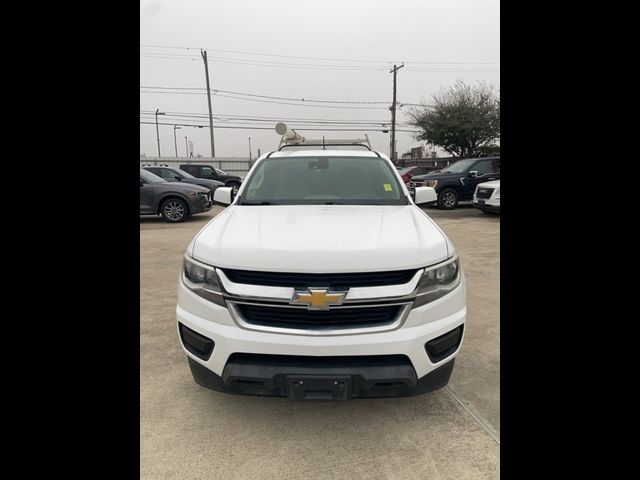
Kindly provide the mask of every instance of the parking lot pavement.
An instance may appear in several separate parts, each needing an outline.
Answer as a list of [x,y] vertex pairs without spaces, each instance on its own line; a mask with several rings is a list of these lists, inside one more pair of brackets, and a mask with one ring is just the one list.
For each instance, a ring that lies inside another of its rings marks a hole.
[[169,478],[181,479],[300,478],[323,479],[352,478],[381,479],[429,478],[446,479],[498,479],[499,472],[499,218],[484,214],[468,205],[452,211],[424,209],[451,238],[458,250],[467,281],[468,313],[465,340],[448,387],[429,394],[407,398],[356,400],[340,403],[300,403],[281,398],[234,396],[207,390],[194,383],[179,343],[175,321],[176,287],[185,248],[196,232],[223,209],[217,206],[207,214],[195,216],[180,224],[168,224],[155,217],[140,217],[141,306],[140,373],[140,476],[144,479]]

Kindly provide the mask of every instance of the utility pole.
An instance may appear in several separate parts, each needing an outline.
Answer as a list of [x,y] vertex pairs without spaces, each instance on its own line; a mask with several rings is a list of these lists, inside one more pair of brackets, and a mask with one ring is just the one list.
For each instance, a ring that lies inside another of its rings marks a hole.
[[[188,145],[188,140],[187,136],[184,136],[185,140],[185,150],[186,154],[184,155],[188,158],[187,159],[189,158]],[[187,162],[188,163],[189,163],[188,159]]]
[[173,131],[174,135],[174,139],[175,151],[176,158],[178,158],[177,142],[176,135],[176,131],[177,129],[181,129],[182,127],[175,125],[174,126]]
[[213,121],[211,100],[210,85],[208,66],[207,54],[206,50],[201,50],[201,55],[203,59],[204,63],[206,79],[207,95],[209,114],[210,133],[211,153],[211,157],[215,158],[214,132],[213,127]]
[[160,112],[159,109],[156,109],[155,116],[157,139],[158,156],[160,159],[161,155],[160,150],[159,131],[158,120],[158,115],[165,115],[165,113],[164,112]]
[[251,137],[248,137],[249,149],[249,161],[250,163],[252,159],[251,146]]
[[390,73],[393,73],[393,101],[392,105],[390,109],[392,113],[392,126],[390,146],[390,155],[391,159],[395,164],[396,158],[396,142],[395,138],[396,122],[396,106],[397,78],[397,72],[400,68],[404,67],[404,63],[400,66],[394,65],[394,66]]

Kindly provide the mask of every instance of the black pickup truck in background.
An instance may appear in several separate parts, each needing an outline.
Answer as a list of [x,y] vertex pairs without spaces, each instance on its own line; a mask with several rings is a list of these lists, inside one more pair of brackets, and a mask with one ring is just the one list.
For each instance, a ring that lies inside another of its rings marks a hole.
[[195,177],[219,181],[224,183],[226,187],[232,187],[234,196],[238,193],[238,189],[242,182],[242,178],[240,176],[230,175],[218,168],[209,165],[191,164],[180,164],[180,169],[187,172]]
[[446,167],[439,171],[423,175],[412,177],[408,185],[409,191],[413,194],[414,188],[423,186],[435,188],[438,197],[437,207],[444,209],[452,209],[457,207],[459,201],[472,200],[475,189],[479,183],[500,179],[500,157],[484,157],[480,158],[469,158],[460,160]]

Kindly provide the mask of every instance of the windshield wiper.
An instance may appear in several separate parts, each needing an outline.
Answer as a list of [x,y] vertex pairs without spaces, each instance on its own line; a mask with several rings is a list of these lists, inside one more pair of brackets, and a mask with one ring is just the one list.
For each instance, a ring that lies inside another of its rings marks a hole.
[[264,205],[279,205],[278,203],[265,201],[257,202],[247,201],[243,201],[238,205],[247,205],[251,206]]
[[345,205],[345,204],[341,202],[337,202],[332,201],[328,202],[324,202],[323,204],[326,205]]

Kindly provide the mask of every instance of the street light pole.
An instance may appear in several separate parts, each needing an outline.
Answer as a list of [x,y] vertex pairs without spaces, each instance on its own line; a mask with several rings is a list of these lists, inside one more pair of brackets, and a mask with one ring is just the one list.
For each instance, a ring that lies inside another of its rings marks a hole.
[[174,141],[176,158],[178,158],[177,142],[176,135],[176,131],[177,129],[181,129],[182,127],[175,125],[174,126],[173,130],[174,136]]
[[156,131],[157,135],[157,143],[158,153],[158,157],[161,158],[160,148],[159,133],[158,119],[158,115],[165,115],[165,113],[164,112],[160,112],[159,109],[156,109],[155,114]]

